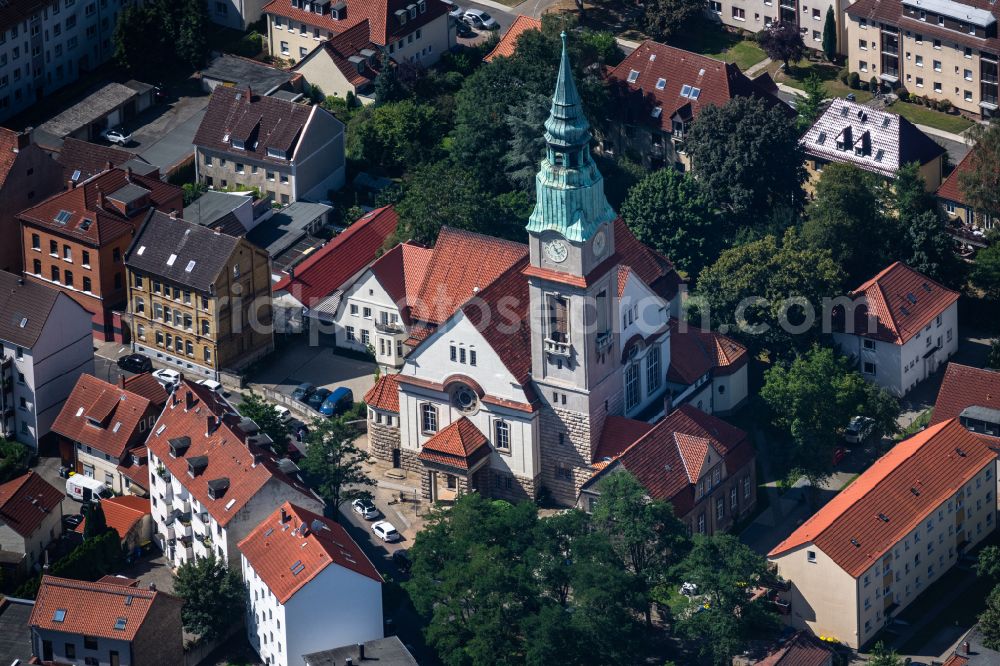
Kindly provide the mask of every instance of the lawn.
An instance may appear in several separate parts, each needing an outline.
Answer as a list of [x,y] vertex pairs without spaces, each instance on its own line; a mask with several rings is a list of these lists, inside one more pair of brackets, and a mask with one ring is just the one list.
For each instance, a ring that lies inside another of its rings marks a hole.
[[958,134],[975,124],[963,116],[946,114],[920,105],[898,101],[890,107],[891,111],[897,113],[913,123],[930,126],[941,130]]
[[704,55],[736,64],[741,70],[745,70],[751,66],[765,59],[766,55],[756,42],[722,30],[715,25],[704,25],[696,29],[691,30],[670,41],[670,45]]

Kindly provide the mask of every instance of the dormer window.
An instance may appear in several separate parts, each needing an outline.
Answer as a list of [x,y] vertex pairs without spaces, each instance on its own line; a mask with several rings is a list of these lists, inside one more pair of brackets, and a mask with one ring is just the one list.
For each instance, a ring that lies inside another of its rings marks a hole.
[[395,13],[397,19],[400,25],[405,25],[408,15],[406,9],[398,9]]
[[422,14],[426,12],[426,0],[421,0],[418,4],[418,11]]
[[407,10],[409,14],[409,18],[411,19],[415,19],[417,14],[417,6],[412,4],[407,7]]
[[188,459],[188,474],[193,478],[199,475],[207,468],[208,462],[208,456],[194,456]]
[[280,149],[274,148],[267,148],[267,156],[273,158],[283,159],[287,159],[287,152]]
[[245,144],[244,140],[240,139],[233,138],[231,142],[232,148],[240,150],[245,150]]
[[219,499],[224,496],[230,485],[230,480],[223,476],[222,478],[210,480],[207,485],[208,487],[208,494],[211,499]]

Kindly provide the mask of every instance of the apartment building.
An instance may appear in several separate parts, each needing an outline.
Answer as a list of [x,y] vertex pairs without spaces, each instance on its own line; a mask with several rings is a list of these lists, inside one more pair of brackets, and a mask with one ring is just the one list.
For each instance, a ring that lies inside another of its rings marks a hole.
[[833,333],[834,342],[842,352],[853,359],[859,372],[868,380],[881,386],[896,396],[903,396],[918,383],[929,377],[958,350],[958,294],[899,262],[895,262],[851,293],[852,298],[863,298],[864,304],[854,308],[851,330],[844,327]]
[[51,485],[33,470],[0,485],[0,550],[3,556],[0,560],[0,566],[13,574],[12,579],[17,580],[20,575],[26,573],[37,564],[43,563],[45,549],[62,534],[62,501],[65,497],[64,491]]
[[931,421],[931,425],[956,417],[968,429],[974,432],[1000,437],[1000,370],[976,368],[952,362],[946,368],[934,407]]
[[331,191],[343,187],[345,176],[344,124],[318,105],[310,106],[256,94],[249,88],[236,90],[220,85],[213,92],[205,115],[194,138],[196,174],[198,181],[218,190],[255,188],[275,202],[287,204],[303,198],[328,199]]
[[321,46],[307,53],[292,70],[302,75],[308,85],[317,86],[324,95],[345,98],[350,94],[367,96],[361,101],[373,102],[374,82],[382,66],[379,46],[370,41],[370,22],[366,19],[331,38],[320,42]]
[[806,155],[807,190],[814,192],[825,165],[834,162],[848,164],[890,180],[895,178],[900,168],[911,163],[917,163],[927,191],[935,192],[941,184],[944,172],[945,149],[906,119],[896,114],[879,110],[841,98],[836,98],[799,141]]
[[448,14],[452,6],[440,0],[319,0],[272,0],[264,8],[268,26],[268,42],[271,56],[297,64],[322,43],[364,21],[369,23],[368,41],[395,61],[431,66],[455,44],[455,35]]
[[0,272],[0,361],[0,435],[36,449],[41,438],[47,435],[64,402],[81,374],[93,372],[94,365],[90,314],[65,294],[43,285],[29,282],[10,273]]
[[0,14],[0,122],[19,113],[40,99],[49,95],[110,59],[114,53],[113,35],[119,12],[132,0],[54,0],[50,2],[38,2],[34,0],[10,0]]
[[75,664],[97,664],[113,666],[174,666],[184,663],[183,635],[181,617],[182,599],[153,588],[142,589],[129,579],[107,576],[96,582],[67,579],[46,575],[42,579],[29,622],[33,654],[44,663]]
[[23,267],[21,243],[9,239],[20,239],[20,223],[16,217],[17,213],[42,200],[61,189],[63,181],[59,164],[38,146],[33,143],[31,131],[19,133],[0,127],[0,236],[6,240],[0,244],[0,270],[19,274]]
[[998,59],[1000,44],[997,33],[997,18],[1000,14],[1000,7],[964,0],[859,0],[846,8],[848,66],[865,80],[873,77],[890,87],[902,86],[911,94],[947,102],[964,113],[977,117],[990,118],[996,113],[998,106]]
[[271,352],[273,345],[270,266],[267,253],[242,237],[234,237],[154,211],[147,219],[124,256],[128,275],[128,302],[133,349],[188,373],[216,379],[221,370],[238,370]]
[[996,456],[983,437],[967,431],[956,418],[934,425],[895,446],[768,554],[781,576],[790,582],[790,590],[781,594],[790,605],[789,620],[793,627],[831,638],[856,649],[866,645],[887,624],[956,563],[959,557],[988,536],[996,526]]
[[70,181],[67,188],[19,214],[26,279],[50,286],[70,296],[93,315],[93,336],[99,340],[121,339],[120,325],[116,325],[114,311],[123,311],[127,298],[123,257],[139,227],[152,209],[168,213],[184,209],[182,188],[160,181],[158,171],[144,176],[127,169],[110,169],[81,183]]
[[135,492],[145,494],[145,483],[134,489],[131,479],[123,473],[122,466],[136,456],[141,460],[145,458],[145,440],[162,407],[142,396],[88,374],[80,376],[52,426],[52,431],[69,441],[74,453],[73,462],[75,472],[102,481],[115,493]]
[[756,34],[780,21],[795,24],[799,28],[805,47],[822,51],[822,38],[828,10],[833,11],[838,39],[838,53],[842,53],[846,36],[845,31],[843,11],[847,3],[840,0],[807,0],[799,4],[794,0],[708,0],[708,13],[720,24],[734,30]]
[[265,663],[280,666],[305,666],[304,655],[335,645],[356,645],[383,637],[382,576],[345,529],[334,521],[286,501],[265,519],[239,544],[243,576],[247,589],[246,628],[249,641]]
[[213,554],[237,568],[240,561],[237,545],[279,505],[288,501],[314,512],[322,512],[322,502],[298,479],[296,467],[288,459],[277,460],[268,448],[272,441],[249,419],[243,418],[211,390],[185,379],[173,393],[148,439],[150,488],[155,541],[173,566]]

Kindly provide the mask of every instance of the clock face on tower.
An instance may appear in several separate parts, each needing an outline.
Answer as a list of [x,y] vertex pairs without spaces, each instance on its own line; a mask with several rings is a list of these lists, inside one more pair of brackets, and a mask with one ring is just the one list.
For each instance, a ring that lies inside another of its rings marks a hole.
[[556,239],[546,242],[543,247],[546,256],[555,263],[561,263],[568,257],[568,249],[564,241]]
[[606,236],[603,230],[595,235],[592,242],[592,246],[595,257],[599,258],[604,256],[606,247]]

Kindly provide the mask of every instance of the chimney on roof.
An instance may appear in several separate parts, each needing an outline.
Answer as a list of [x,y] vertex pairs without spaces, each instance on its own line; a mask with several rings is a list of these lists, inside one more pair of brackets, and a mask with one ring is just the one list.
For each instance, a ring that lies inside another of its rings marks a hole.
[[171,210],[169,214],[170,219],[174,220],[178,219],[178,211],[176,210]]
[[213,415],[209,414],[206,418],[207,421],[206,426],[206,437],[211,436],[216,430],[218,426],[217,420]]
[[309,526],[304,523],[303,522],[300,528],[300,534],[303,538],[304,537],[308,536],[310,531]]
[[149,590],[153,592],[155,592],[157,591],[157,587],[154,581],[149,584]]
[[194,394],[189,388],[185,393],[185,411],[187,411],[193,407],[194,403]]
[[359,656],[359,661],[364,661],[365,659],[365,647],[363,643],[359,643],[357,644]]
[[353,666],[353,660],[351,657],[347,657],[345,660],[345,666]]
[[280,511],[281,511],[281,523],[283,524],[287,522],[289,518],[289,516],[287,511],[283,506]]
[[16,153],[31,145],[33,128],[29,126],[24,129],[17,137],[17,144],[15,150]]
[[124,389],[125,387],[125,377],[123,373],[122,375],[120,375],[118,383],[120,388]]
[[76,188],[77,182],[74,180],[70,179],[68,180],[67,181],[67,189],[71,190]]
[[247,89],[247,101],[251,103],[253,95],[252,92],[252,88],[248,84]]
[[130,183],[132,181],[133,175],[132,167],[131,166],[127,166],[126,169],[126,173],[127,179]]

